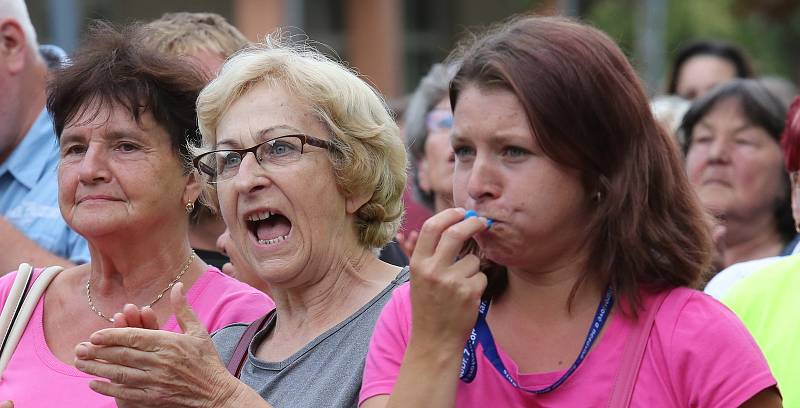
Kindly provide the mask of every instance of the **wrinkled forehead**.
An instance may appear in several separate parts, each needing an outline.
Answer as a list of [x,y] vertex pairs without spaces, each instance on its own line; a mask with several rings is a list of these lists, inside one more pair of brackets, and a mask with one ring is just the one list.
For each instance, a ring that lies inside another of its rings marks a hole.
[[158,130],[166,131],[158,124],[150,111],[142,107],[136,107],[135,111],[118,102],[106,100],[98,96],[91,96],[77,106],[70,118],[66,122],[60,138],[78,131],[83,128],[95,129],[104,128],[111,133],[148,134]]
[[221,115],[215,130],[214,140],[206,140],[216,147],[237,147],[242,148],[277,137],[293,134],[309,135],[321,139],[330,139],[330,131],[311,101],[287,87],[264,82],[252,87],[235,99]]

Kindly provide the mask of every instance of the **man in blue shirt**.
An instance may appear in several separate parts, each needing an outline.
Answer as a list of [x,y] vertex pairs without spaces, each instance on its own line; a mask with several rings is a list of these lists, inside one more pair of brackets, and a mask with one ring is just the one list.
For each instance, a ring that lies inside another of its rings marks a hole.
[[17,268],[22,261],[41,267],[51,265],[69,266],[89,261],[87,242],[64,223],[58,205],[57,169],[59,152],[51,119],[45,109],[47,74],[47,66],[37,50],[36,36],[23,0],[2,0],[0,4],[0,121],[0,275]]

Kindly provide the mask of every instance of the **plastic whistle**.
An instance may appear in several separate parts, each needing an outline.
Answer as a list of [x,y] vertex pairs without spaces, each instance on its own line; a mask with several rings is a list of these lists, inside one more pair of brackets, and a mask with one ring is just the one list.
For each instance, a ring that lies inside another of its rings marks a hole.
[[[465,220],[472,217],[477,217],[478,215],[476,211],[472,210],[467,210],[464,218]],[[487,218],[487,229],[491,228],[493,224],[493,220],[489,218]]]

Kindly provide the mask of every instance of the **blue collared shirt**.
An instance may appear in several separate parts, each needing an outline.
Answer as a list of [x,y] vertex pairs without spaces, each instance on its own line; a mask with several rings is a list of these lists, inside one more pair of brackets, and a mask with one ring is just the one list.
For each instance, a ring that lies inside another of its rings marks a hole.
[[59,210],[58,197],[57,169],[59,157],[59,151],[51,118],[47,111],[43,110],[21,142],[0,166],[0,214],[20,231],[45,250],[76,263],[85,263],[89,261],[89,251],[87,242],[66,224]]

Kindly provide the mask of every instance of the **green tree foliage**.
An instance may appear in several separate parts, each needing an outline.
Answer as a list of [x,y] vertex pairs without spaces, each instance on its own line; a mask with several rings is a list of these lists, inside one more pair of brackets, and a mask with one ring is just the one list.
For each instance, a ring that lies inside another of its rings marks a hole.
[[[665,0],[668,4],[664,50],[668,64],[674,54],[683,44],[694,39],[719,39],[740,45],[750,57],[758,74],[783,76],[797,83],[800,77],[800,1],[795,0]],[[637,0],[593,0],[583,18],[611,35],[635,62],[634,48],[637,19],[637,8],[642,3]],[[668,66],[663,70],[668,75]]]

